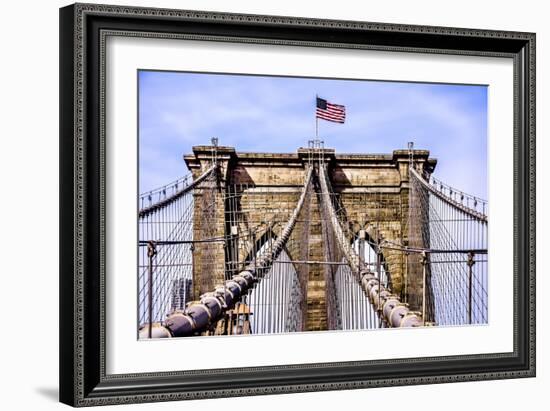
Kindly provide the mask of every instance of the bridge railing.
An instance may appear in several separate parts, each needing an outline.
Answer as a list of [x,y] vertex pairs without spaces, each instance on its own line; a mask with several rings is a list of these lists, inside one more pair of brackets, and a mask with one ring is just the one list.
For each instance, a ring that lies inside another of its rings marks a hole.
[[139,246],[138,251],[138,319],[140,324],[150,320],[154,322],[162,321],[167,313],[171,310],[183,308],[191,295],[193,271],[192,256],[193,249],[194,201],[195,190],[189,185],[176,193],[177,199],[166,201],[160,206],[158,202],[143,209],[139,216],[138,225]]
[[332,189],[330,185],[330,180],[327,174],[326,166],[323,165],[318,168],[318,173],[321,193],[320,194],[324,219],[330,222],[330,230],[342,253],[350,268],[351,272],[369,300],[380,319],[380,325],[384,324],[388,326],[397,327],[421,326],[424,323],[422,317],[416,312],[410,311],[408,307],[400,301],[400,297],[394,294],[386,287],[382,284],[378,273],[365,266],[364,262],[360,259],[355,250],[348,240],[331,197]]
[[[462,194],[451,195],[448,187],[441,190],[435,190],[433,186],[415,170],[411,168],[411,180],[409,214],[409,249],[408,257],[409,271],[419,273],[424,270],[425,288],[419,295],[424,295],[422,303],[428,319],[438,325],[458,325],[474,323],[481,324],[487,323],[488,317],[487,215],[481,212],[486,209],[486,202],[477,199],[477,204],[462,200],[456,196],[466,197]],[[479,210],[470,208],[475,205]]]
[[[250,267],[257,271],[263,256],[273,254],[277,239],[282,235],[286,224],[291,219],[305,188],[283,187],[275,191],[271,188],[259,187],[252,184],[227,185],[224,196],[226,230],[228,234],[226,248],[226,279]],[[262,281],[257,282],[241,299],[249,308],[251,314],[249,320],[251,333],[257,334],[301,331],[304,325],[304,302],[306,273],[304,264],[295,262],[299,260],[307,260],[307,237],[309,221],[306,215],[310,205],[310,196],[311,186],[305,190],[305,196],[293,230],[278,257],[272,261],[270,269],[266,271]]]
[[[140,238],[138,292],[141,338],[196,335],[203,332],[216,333],[221,319],[231,312],[238,318],[246,317],[252,333],[271,333],[303,330],[306,322],[308,271],[311,266],[322,266],[329,329],[365,329],[386,326],[418,326],[426,324],[447,325],[487,322],[487,215],[436,188],[411,168],[407,244],[384,241],[380,238],[361,239],[349,223],[346,207],[340,195],[333,190],[325,163],[308,164],[304,186],[298,190],[284,188],[275,194],[254,185],[226,186],[220,191],[217,168],[213,166],[191,183],[171,188],[172,192],[153,191],[158,198],[139,211]],[[393,292],[382,261],[383,250],[402,253],[405,264],[405,290],[398,294]],[[198,294],[193,279],[200,258],[222,282]],[[311,224],[321,224],[324,261],[312,261],[309,252]],[[221,268],[212,263],[215,255],[220,249],[224,255]],[[196,253],[203,243],[212,244],[212,253]],[[205,220],[197,220],[197,199],[205,203],[200,205]],[[320,221],[310,214],[311,207],[320,207]],[[365,211],[363,219],[375,223],[378,217]],[[221,214],[214,212],[220,199],[224,210]],[[206,230],[197,238],[197,228]],[[421,300],[410,301],[409,294]],[[410,306],[423,307],[413,311]],[[406,281],[415,277],[415,283]]]
[[[150,320],[140,325],[140,338],[153,338],[190,336],[205,331],[210,331],[218,325],[218,321],[222,318],[225,312],[233,308],[249,295],[249,290],[253,288],[255,284],[264,280],[271,281],[275,289],[289,290],[292,281],[285,281],[289,276],[272,274],[274,265],[281,257],[284,259],[285,248],[294,230],[310,189],[312,174],[312,170],[308,169],[300,197],[290,217],[276,238],[268,244],[263,245],[258,256],[241,271],[227,280],[219,287],[200,296],[199,300],[188,303],[184,310],[174,310],[162,321],[154,322]],[[270,332],[282,329],[281,317],[277,318],[270,316],[267,324]],[[279,301],[277,310],[285,314],[285,309]],[[290,290],[288,294],[281,293],[282,298],[287,294],[287,302],[291,299]],[[279,320],[277,324],[271,323],[273,319]],[[275,307],[275,302],[271,300],[271,305]],[[275,298],[272,292],[268,297]],[[149,291],[156,291],[153,286]],[[265,299],[259,302],[265,304]],[[152,266],[151,259],[148,267]],[[154,284],[151,280],[150,287]]]
[[153,190],[140,194],[139,201],[139,217],[142,218],[155,211],[161,209],[175,201],[196,187],[215,173],[217,165],[213,165],[201,174],[198,178],[194,178],[191,174],[185,176],[171,183]]

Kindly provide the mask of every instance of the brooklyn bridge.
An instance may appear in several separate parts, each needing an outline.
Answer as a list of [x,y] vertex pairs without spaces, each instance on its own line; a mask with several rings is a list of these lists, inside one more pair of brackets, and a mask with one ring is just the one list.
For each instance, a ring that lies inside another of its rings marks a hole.
[[215,335],[262,334],[330,330],[361,330],[383,328],[484,324],[488,323],[487,202],[449,186],[434,177],[437,162],[428,151],[415,149],[411,142],[407,148],[388,154],[339,154],[316,139],[293,154],[237,152],[233,147],[220,146],[214,138],[211,145],[195,146],[192,153],[183,157],[191,174],[155,190],[141,194],[139,200],[138,332],[140,339]]

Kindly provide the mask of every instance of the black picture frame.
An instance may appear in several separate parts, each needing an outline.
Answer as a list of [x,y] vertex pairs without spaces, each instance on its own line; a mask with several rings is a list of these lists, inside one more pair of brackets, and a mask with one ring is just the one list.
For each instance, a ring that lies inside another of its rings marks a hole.
[[[84,4],[75,4],[60,9],[60,340],[60,401],[75,406],[81,406],[343,389],[528,377],[535,377],[535,34],[531,33],[298,18]],[[222,370],[166,372],[125,375],[107,375],[105,371],[105,205],[105,151],[103,86],[105,73],[102,68],[105,36],[115,32],[126,35],[139,32],[143,36],[173,38],[187,35],[202,36],[236,42],[249,41],[273,44],[296,44],[444,54],[455,54],[514,58],[514,165],[514,211],[514,288],[514,350],[510,353],[501,353],[399,360],[382,360],[243,368]]]

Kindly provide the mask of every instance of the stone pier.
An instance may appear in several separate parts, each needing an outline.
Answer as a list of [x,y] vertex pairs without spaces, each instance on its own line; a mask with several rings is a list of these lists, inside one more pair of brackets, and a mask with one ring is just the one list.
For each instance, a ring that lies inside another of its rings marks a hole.
[[[195,244],[193,267],[193,298],[212,289],[237,267],[230,262],[246,260],[253,244],[259,245],[263,239],[272,238],[280,231],[296,206],[303,185],[307,164],[313,160],[309,149],[301,148],[295,153],[250,153],[238,152],[232,147],[196,146],[192,153],[183,157],[196,178],[216,160],[220,166],[216,180],[205,183],[215,185],[216,190],[197,190],[194,215],[194,239],[225,236],[231,231],[235,234],[254,231],[254,238],[237,236],[238,240],[226,246],[222,243]],[[408,245],[409,169],[409,150],[395,150],[389,154],[339,154],[330,149],[323,149],[323,158],[328,165],[329,175],[334,191],[339,196],[352,232],[366,231],[368,239],[373,242],[385,240],[402,245]],[[383,264],[390,277],[392,291],[411,303],[411,308],[417,311],[422,291],[422,272],[416,267],[408,267],[403,252],[385,249],[382,254]],[[327,328],[325,281],[322,266],[313,264],[308,267],[305,283],[307,310],[304,321],[306,330],[322,330]],[[325,260],[317,195],[310,196],[308,250],[309,260]],[[413,155],[416,168],[431,174],[436,166],[436,159],[429,159],[429,150],[414,150]],[[299,259],[300,236],[295,232],[286,249],[291,259]]]

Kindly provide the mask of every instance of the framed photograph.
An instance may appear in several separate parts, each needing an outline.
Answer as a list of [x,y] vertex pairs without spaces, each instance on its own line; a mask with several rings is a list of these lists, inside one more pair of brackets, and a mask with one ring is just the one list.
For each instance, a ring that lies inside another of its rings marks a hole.
[[61,160],[60,399],[66,404],[82,406],[526,377],[535,377],[535,34],[531,33],[99,5],[77,4],[60,9],[60,156]]

